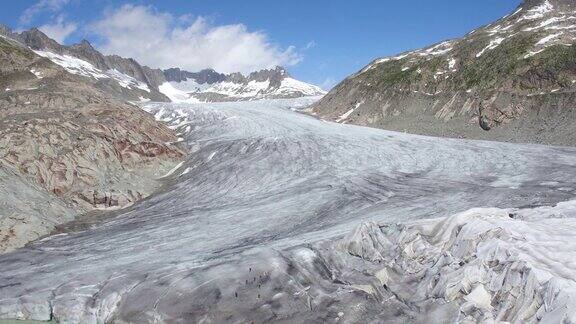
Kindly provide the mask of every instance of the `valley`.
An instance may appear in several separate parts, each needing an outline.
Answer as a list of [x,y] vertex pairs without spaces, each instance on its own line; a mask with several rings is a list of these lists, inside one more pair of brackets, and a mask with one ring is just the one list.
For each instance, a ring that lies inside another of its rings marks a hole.
[[[251,27],[237,21],[256,1],[234,7],[220,2],[217,10],[233,10],[226,24],[212,26],[212,20],[189,10],[201,4],[184,2],[102,4],[94,2],[103,17],[84,16],[85,21],[70,19],[63,9],[88,14],[80,1],[41,1],[25,9],[19,18],[0,26],[0,324],[83,323],[576,323],[576,99],[576,8],[573,0],[526,0],[484,9],[492,15],[519,5],[504,17],[436,44],[407,51],[408,44],[446,34],[432,27],[418,35],[412,10],[405,11],[407,30],[394,25],[401,12],[391,3],[370,5],[372,13],[358,12],[359,4],[314,10],[315,2],[257,15],[273,3],[249,11]],[[393,48],[402,48],[402,53],[376,58],[357,71],[366,56]],[[452,9],[468,14],[476,4],[453,1]],[[259,26],[275,26],[280,43]],[[444,18],[446,2],[429,7]],[[357,70],[337,84],[332,75]]]

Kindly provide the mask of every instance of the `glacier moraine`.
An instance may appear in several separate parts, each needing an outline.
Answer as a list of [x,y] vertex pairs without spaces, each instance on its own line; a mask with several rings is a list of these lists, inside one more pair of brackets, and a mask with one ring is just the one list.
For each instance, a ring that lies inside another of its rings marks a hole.
[[[507,229],[518,231],[536,216],[527,212],[573,199],[576,188],[576,149],[425,137],[323,121],[296,111],[313,99],[296,99],[227,103],[174,104],[149,103],[143,108],[174,128],[191,152],[188,159],[165,177],[166,187],[154,196],[99,221],[71,227],[64,233],[43,239],[13,253],[0,256],[0,319],[54,320],[73,323],[240,322],[362,322],[426,320],[423,313],[440,322],[462,313],[474,320],[487,319],[494,310],[494,292],[506,286],[492,283],[491,274],[474,268],[457,278],[470,281],[470,285],[446,292],[422,291],[421,282],[437,287],[448,266],[435,269],[448,260],[440,239],[452,244],[462,238],[455,232],[439,234],[434,226],[463,229],[468,223],[477,223],[491,234],[475,236],[449,254],[457,272],[485,256],[470,247],[488,238],[500,238]],[[513,315],[536,316],[546,300],[532,296],[529,304]],[[512,251],[507,261],[531,264]],[[421,237],[420,242],[407,244],[406,237]],[[570,264],[564,270],[565,278],[574,275]],[[405,280],[422,272],[417,284]],[[403,247],[402,254],[392,254],[392,246]],[[520,272],[517,285],[528,285]],[[536,272],[536,282],[550,278]],[[474,206],[488,208],[466,213]],[[510,251],[522,248],[510,243]],[[546,224],[546,230],[554,229],[554,224]],[[495,260],[486,256],[482,264]]]

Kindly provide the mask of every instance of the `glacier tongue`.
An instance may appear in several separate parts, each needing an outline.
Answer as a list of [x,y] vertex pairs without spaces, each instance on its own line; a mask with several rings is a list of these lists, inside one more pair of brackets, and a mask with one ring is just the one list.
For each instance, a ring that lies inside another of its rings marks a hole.
[[312,102],[313,98],[224,103],[146,104],[145,109],[174,129],[192,153],[186,161],[163,179],[168,185],[162,192],[96,223],[78,221],[64,229],[67,234],[49,237],[0,258],[0,318],[55,320],[72,323],[125,322],[268,322],[278,320],[297,322],[402,322],[530,321],[572,318],[574,267],[573,263],[574,202],[559,203],[556,207],[525,208],[555,204],[573,199],[576,188],[576,149],[425,137],[327,122],[292,111]]

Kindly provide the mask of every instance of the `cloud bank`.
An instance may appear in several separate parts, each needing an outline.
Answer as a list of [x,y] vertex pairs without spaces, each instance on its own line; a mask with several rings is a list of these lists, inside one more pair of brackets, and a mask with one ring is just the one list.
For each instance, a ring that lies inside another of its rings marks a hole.
[[90,25],[90,31],[101,39],[99,49],[108,54],[115,54],[127,57],[133,57],[141,63],[154,67],[164,68],[177,67],[192,71],[210,68],[223,73],[240,72],[245,73],[266,68],[271,68],[277,65],[289,66],[294,65],[301,61],[301,55],[291,46],[283,49],[271,43],[266,34],[259,31],[249,31],[244,24],[213,26],[202,16],[191,21],[188,17],[176,17],[168,13],[158,12],[149,6],[125,5],[118,9],[105,12],[103,18]]
[[55,22],[51,24],[46,24],[39,27],[39,29],[48,36],[53,39],[60,43],[62,43],[73,33],[78,29],[76,23],[70,22],[65,22],[63,15],[57,17]]

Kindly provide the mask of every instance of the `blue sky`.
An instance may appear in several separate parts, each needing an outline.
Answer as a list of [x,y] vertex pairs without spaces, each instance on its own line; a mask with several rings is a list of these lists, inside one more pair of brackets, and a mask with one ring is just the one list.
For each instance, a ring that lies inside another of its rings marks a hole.
[[491,22],[511,12],[520,4],[520,0],[491,0],[473,1],[451,0],[432,1],[427,0],[391,1],[304,1],[300,0],[284,1],[222,1],[173,0],[166,1],[65,0],[23,0],[4,2],[0,14],[0,22],[17,29],[40,26],[69,44],[87,38],[104,52],[136,57],[140,61],[153,67],[182,66],[189,69],[210,67],[227,72],[239,70],[244,72],[277,63],[284,64],[296,78],[327,87],[358,70],[375,58],[429,45],[446,39],[458,37],[480,26]]

